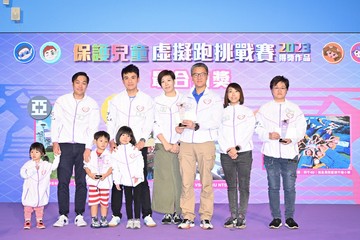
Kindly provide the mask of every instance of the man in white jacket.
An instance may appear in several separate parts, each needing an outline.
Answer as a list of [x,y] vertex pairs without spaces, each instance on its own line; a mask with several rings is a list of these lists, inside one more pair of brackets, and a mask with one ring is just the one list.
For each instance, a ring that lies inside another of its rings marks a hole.
[[84,72],[79,72],[74,74],[72,78],[73,92],[59,97],[55,103],[52,111],[51,134],[53,145],[53,152],[57,155],[61,154],[60,161],[57,171],[58,181],[58,192],[59,219],[52,225],[56,227],[62,227],[68,224],[69,202],[69,185],[74,167],[75,173],[75,182],[76,186],[75,193],[75,213],[76,211],[75,225],[81,227],[87,225],[82,215],[85,210],[85,206],[87,193],[86,182],[86,173],[83,167],[83,161],[88,160],[91,152],[93,136],[98,129],[100,121],[100,113],[98,105],[96,101],[85,94],[87,88],[89,83],[89,76]]
[[[136,146],[142,153],[144,160],[144,181],[141,185],[141,203],[142,213],[145,225],[151,227],[157,226],[152,217],[152,211],[151,206],[150,191],[147,179],[147,147],[144,146],[146,141],[150,136],[154,122],[154,103],[151,97],[145,93],[139,90],[137,86],[140,80],[139,69],[135,65],[131,64],[122,69],[122,80],[126,89],[115,96],[109,101],[107,121],[107,131],[110,135],[110,151],[117,147],[116,146],[114,139],[118,130],[123,126],[127,126],[131,128],[134,133],[136,141]],[[115,185],[113,184],[111,200],[111,205],[113,216],[108,226],[117,226],[120,222],[121,216],[122,198],[123,192],[116,189]]]
[[207,88],[208,68],[204,63],[195,63],[191,69],[191,75],[195,87],[189,93],[186,97],[185,102],[185,112],[183,121],[181,126],[176,127],[177,132],[181,133],[179,158],[180,164],[180,170],[182,178],[182,192],[180,200],[180,205],[184,219],[178,226],[179,229],[186,229],[194,227],[195,212],[195,204],[194,181],[196,173],[196,164],[200,174],[200,179],[202,186],[199,215],[200,213],[201,222],[200,226],[204,229],[212,229],[211,219],[213,215],[214,203],[214,194],[212,184],[213,180],[211,171],[215,163],[215,141],[217,140],[218,130],[221,122],[222,104],[221,98],[215,93]]
[[273,219],[269,225],[270,228],[275,229],[282,227],[280,207],[280,177],[282,178],[284,193],[286,226],[291,229],[297,229],[298,225],[294,219],[296,191],[295,184],[297,176],[298,156],[299,152],[298,147],[298,142],[304,137],[307,124],[303,113],[297,105],[289,101],[285,98],[289,87],[289,80],[282,76],[275,76],[270,83],[270,88],[273,96],[273,100],[263,105],[256,114],[257,121],[255,131],[263,143],[261,151],[264,155],[264,162],[267,173],[268,185],[268,191],[270,208]]

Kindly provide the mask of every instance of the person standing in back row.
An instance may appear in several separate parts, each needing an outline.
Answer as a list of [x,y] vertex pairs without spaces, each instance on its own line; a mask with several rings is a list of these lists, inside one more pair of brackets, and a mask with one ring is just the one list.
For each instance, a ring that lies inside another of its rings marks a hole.
[[69,192],[69,184],[74,168],[75,176],[75,213],[76,211],[75,225],[79,227],[83,227],[87,225],[83,217],[85,207],[87,191],[86,182],[86,173],[83,167],[83,161],[89,161],[91,150],[93,143],[93,134],[98,131],[100,120],[100,112],[97,102],[89,96],[85,94],[89,83],[89,76],[84,72],[79,72],[74,74],[72,78],[73,92],[59,97],[56,101],[52,110],[51,133],[51,137],[53,144],[53,151],[55,155],[60,155],[60,162],[57,170],[58,184],[58,191],[59,219],[52,225],[55,227],[62,227],[68,224],[69,204],[70,193]]
[[215,163],[215,141],[217,140],[218,130],[221,122],[222,104],[221,98],[212,91],[207,88],[208,68],[204,63],[197,63],[192,66],[191,71],[192,80],[195,86],[186,96],[184,105],[185,111],[181,124],[176,127],[176,132],[181,133],[180,142],[180,150],[179,155],[180,171],[182,179],[182,192],[180,200],[180,206],[182,210],[183,220],[178,226],[179,229],[188,229],[195,226],[194,220],[195,218],[195,200],[194,183],[197,167],[198,167],[202,189],[200,196],[200,207],[199,211],[201,223],[200,227],[204,229],[214,229],[211,220],[213,215],[214,205],[213,179],[211,171]]
[[270,208],[273,219],[269,224],[269,228],[273,229],[277,229],[282,226],[280,206],[280,179],[282,179],[284,192],[285,212],[285,225],[291,229],[296,229],[299,227],[294,218],[296,192],[295,185],[297,176],[298,156],[299,152],[298,143],[305,135],[307,124],[303,113],[297,105],[287,100],[286,97],[289,87],[289,80],[282,76],[276,76],[271,80],[270,85],[273,100],[261,106],[256,115],[256,124],[255,131],[263,143],[261,151],[264,155],[264,162],[267,173],[268,187],[268,192]]
[[[138,84],[140,80],[140,76],[138,67],[132,64],[131,64],[122,69],[121,75],[125,90],[116,95],[109,101],[107,121],[107,131],[110,135],[110,151],[114,151],[117,147],[114,139],[120,127],[127,126],[131,128],[137,141],[135,145],[142,153],[144,161],[144,182],[141,183],[141,203],[142,213],[145,225],[149,227],[154,227],[156,224],[153,219],[151,206],[150,191],[147,179],[147,155],[148,149],[145,145],[146,140],[149,138],[152,131],[154,120],[154,104],[151,97],[138,89]],[[123,191],[117,189],[115,183],[112,188],[111,206],[113,214],[111,221],[109,222],[109,226],[117,226],[120,222],[122,216],[121,212]]]
[[[228,189],[228,198],[230,211],[231,215],[224,224],[224,228],[237,228],[242,229],[246,227],[246,216],[250,192],[250,178],[253,160],[252,155],[253,143],[252,139],[255,125],[255,117],[253,111],[244,105],[244,96],[243,91],[240,85],[236,83],[230,83],[225,91],[224,102],[224,109],[222,115],[222,122],[219,131],[219,142],[221,163],[224,173]],[[240,194],[240,204],[238,204],[238,190]]]

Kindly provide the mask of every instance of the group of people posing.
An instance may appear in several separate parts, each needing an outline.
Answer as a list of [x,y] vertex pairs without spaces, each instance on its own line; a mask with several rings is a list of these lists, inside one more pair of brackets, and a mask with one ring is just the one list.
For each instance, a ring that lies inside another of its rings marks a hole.
[[[285,226],[295,230],[299,225],[294,221],[296,172],[298,160],[298,141],[305,137],[306,123],[304,115],[298,106],[285,98],[289,87],[289,80],[282,76],[276,76],[271,80],[270,85],[273,100],[263,105],[256,113],[244,105],[244,96],[241,86],[236,83],[230,83],[227,87],[223,99],[207,87],[208,67],[203,63],[196,63],[191,68],[191,74],[194,87],[189,93],[184,95],[175,89],[175,75],[173,71],[163,69],[158,76],[158,82],[164,92],[153,99],[138,88],[140,77],[138,66],[131,64],[122,69],[121,75],[125,90],[114,96],[108,103],[107,131],[99,131],[100,115],[98,104],[85,93],[90,80],[85,72],[78,72],[72,77],[73,92],[59,97],[55,103],[52,114],[51,133],[55,158],[52,164],[46,161],[45,150],[41,143],[33,143],[30,148],[30,160],[21,168],[21,176],[25,179],[22,200],[24,207],[25,229],[31,229],[31,212],[36,211],[37,228],[45,228],[43,221],[43,210],[49,199],[49,184],[51,171],[57,168],[59,219],[52,225],[60,228],[69,223],[69,185],[72,174],[75,173],[75,226],[87,226],[83,216],[88,192],[88,201],[91,213],[91,228],[118,226],[122,217],[123,192],[125,196],[127,220],[126,228],[135,229],[141,228],[140,213],[146,226],[152,227],[157,225],[152,216],[152,211],[163,213],[162,224],[176,224],[179,229],[188,229],[195,226],[195,200],[194,183],[197,172],[200,176],[201,187],[199,212],[200,218],[200,228],[213,230],[212,219],[214,208],[214,198],[212,169],[215,163],[216,153],[215,142],[219,144],[221,163],[228,188],[228,196],[230,216],[224,223],[225,228],[245,228],[250,190],[250,176],[252,165],[253,135],[255,131],[263,143],[261,151],[264,155],[264,162],[267,173],[269,201],[272,218],[269,228],[279,228],[282,224],[280,206],[280,181],[282,177],[284,191],[285,213]],[[151,199],[147,176],[147,156],[148,150],[145,144],[152,132],[155,140],[155,151],[153,193]],[[111,221],[107,222],[107,211],[110,200],[112,215]],[[92,150],[94,142],[97,149]],[[100,204],[100,216],[97,215]]]

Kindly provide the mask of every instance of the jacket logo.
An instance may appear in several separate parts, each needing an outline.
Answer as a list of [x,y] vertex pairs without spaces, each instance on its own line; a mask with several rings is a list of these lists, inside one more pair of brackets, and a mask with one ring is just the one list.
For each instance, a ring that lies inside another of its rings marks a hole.
[[137,157],[135,153],[133,153],[128,156],[132,159],[135,159]]
[[88,107],[83,107],[82,110],[83,112],[87,112],[91,109]]
[[241,114],[243,115],[239,115],[236,117],[240,120],[243,120],[245,117],[245,115]]
[[138,112],[142,112],[144,110],[144,106],[138,105],[136,108]]
[[204,102],[205,104],[209,104],[213,101],[212,100],[208,98],[209,99],[204,99],[203,103]]

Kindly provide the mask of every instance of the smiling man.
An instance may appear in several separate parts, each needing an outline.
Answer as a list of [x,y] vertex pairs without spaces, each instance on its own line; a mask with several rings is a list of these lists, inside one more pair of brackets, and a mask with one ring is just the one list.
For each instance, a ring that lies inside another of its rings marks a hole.
[[191,74],[194,87],[187,95],[185,101],[185,114],[181,126],[176,127],[176,131],[181,134],[180,142],[181,140],[179,156],[180,170],[182,178],[182,192],[180,200],[180,205],[184,219],[178,227],[180,229],[187,229],[195,226],[194,220],[195,218],[195,205],[194,178],[196,174],[196,169],[198,166],[202,187],[199,213],[201,220],[200,227],[204,229],[214,229],[211,220],[213,215],[214,205],[214,194],[212,184],[213,180],[211,171],[215,163],[215,141],[217,140],[218,130],[221,122],[222,104],[221,98],[214,92],[207,88],[208,68],[204,63],[195,63],[191,69]]
[[[145,225],[149,227],[153,227],[157,225],[152,218],[152,214],[150,192],[147,177],[147,147],[145,147],[145,142],[150,136],[153,127],[154,119],[154,104],[152,99],[150,96],[138,89],[138,84],[140,81],[140,76],[138,67],[132,64],[131,64],[122,69],[121,75],[125,90],[116,95],[109,103],[107,121],[107,130],[110,135],[110,151],[113,151],[116,147],[114,139],[118,130],[123,126],[128,126],[133,130],[136,142],[136,146],[142,153],[144,160],[144,182],[141,183],[141,203],[142,213]],[[111,200],[111,205],[113,216],[108,226],[117,226],[120,222],[121,216],[122,198],[123,192],[118,190],[113,184]]]
[[76,217],[74,222],[76,226],[82,227],[87,225],[82,215],[85,210],[86,196],[87,192],[85,176],[86,178],[86,173],[83,167],[83,161],[89,159],[91,151],[93,136],[98,129],[100,121],[100,113],[98,105],[94,99],[86,95],[86,91],[89,83],[89,76],[84,72],[78,72],[73,75],[72,80],[73,92],[59,97],[56,101],[52,111],[51,134],[53,145],[53,151],[55,155],[60,155],[60,162],[57,170],[58,182],[58,203],[60,216],[53,226],[58,227],[62,227],[68,224],[69,202],[69,185],[74,167],[76,188],[75,191],[75,207]]

